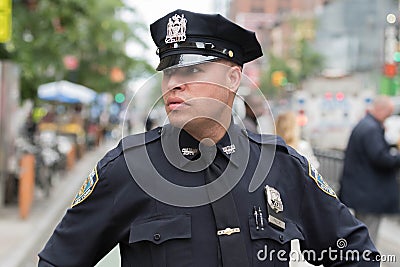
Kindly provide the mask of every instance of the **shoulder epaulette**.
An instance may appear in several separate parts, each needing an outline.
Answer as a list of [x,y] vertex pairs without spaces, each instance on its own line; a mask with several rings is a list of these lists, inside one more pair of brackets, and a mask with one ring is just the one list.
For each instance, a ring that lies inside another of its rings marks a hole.
[[158,127],[156,128],[151,130],[147,132],[128,136],[124,137],[120,142],[122,146],[122,150],[124,151],[131,148],[147,144],[159,138],[160,138],[162,131],[163,127]]
[[296,158],[298,160],[303,164],[307,165],[308,163],[306,159],[301,155],[293,148],[287,145],[283,139],[280,136],[267,134],[257,134],[246,130],[248,138],[255,142],[259,144],[274,145],[276,145],[277,149],[285,152]]
[[112,161],[121,155],[127,149],[147,144],[159,138],[163,128],[159,127],[144,133],[141,133],[124,137],[118,144],[115,148],[107,152],[105,156],[99,161],[97,168],[99,170]]
[[266,145],[276,145],[277,147],[278,148],[288,152],[288,149],[286,144],[282,138],[276,135],[266,134],[260,134],[254,133],[250,131],[246,131],[246,133],[249,139],[259,144]]
[[289,146],[287,146],[288,151],[290,155],[294,157],[298,160],[300,161],[300,163],[306,166],[308,166],[308,162],[306,158],[300,154],[293,148]]

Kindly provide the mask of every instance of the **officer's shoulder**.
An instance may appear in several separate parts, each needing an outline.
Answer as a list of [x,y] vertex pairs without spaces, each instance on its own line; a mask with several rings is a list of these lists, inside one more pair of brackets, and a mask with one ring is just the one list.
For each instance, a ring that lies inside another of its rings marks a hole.
[[308,165],[308,162],[305,157],[298,153],[295,149],[290,146],[286,144],[282,137],[276,135],[268,134],[260,134],[254,133],[250,131],[246,131],[246,133],[249,139],[254,142],[260,145],[275,145],[276,147],[276,151],[279,153],[285,153],[289,155],[299,162],[304,165]]
[[132,135],[126,136],[121,139],[116,147],[108,151],[105,155],[99,162],[97,167],[99,171],[111,162],[122,156],[123,152],[129,149],[136,147],[142,146],[152,142],[160,138],[161,133],[162,129],[160,126],[156,128],[149,131]]

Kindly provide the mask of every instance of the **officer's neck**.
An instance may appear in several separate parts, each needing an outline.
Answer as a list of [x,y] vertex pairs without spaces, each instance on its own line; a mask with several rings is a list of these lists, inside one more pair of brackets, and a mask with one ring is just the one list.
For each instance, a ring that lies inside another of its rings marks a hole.
[[184,128],[186,132],[187,132],[194,138],[199,141],[202,141],[210,139],[213,141],[211,142],[206,142],[205,145],[210,145],[215,144],[224,137],[225,134],[230,125],[231,121],[231,117],[229,117],[224,120],[221,120],[217,122],[213,120],[208,120],[206,124],[201,125],[195,124],[197,125],[191,125],[187,124]]

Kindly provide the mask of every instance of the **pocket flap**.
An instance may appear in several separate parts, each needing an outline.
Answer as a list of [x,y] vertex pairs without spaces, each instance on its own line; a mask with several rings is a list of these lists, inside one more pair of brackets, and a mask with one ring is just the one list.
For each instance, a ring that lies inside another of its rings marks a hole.
[[282,231],[276,229],[269,225],[266,219],[263,217],[264,223],[264,230],[257,230],[254,217],[249,217],[249,223],[250,235],[252,240],[263,239],[271,239],[283,244],[291,240],[295,239],[304,240],[304,237],[296,225],[290,221],[285,221],[285,229]]
[[149,241],[154,243],[159,244],[168,240],[175,239],[180,239],[191,238],[191,218],[190,214],[184,214],[182,215],[164,215],[153,217],[149,219],[136,222],[133,222],[130,227],[129,243],[133,243],[141,241]]

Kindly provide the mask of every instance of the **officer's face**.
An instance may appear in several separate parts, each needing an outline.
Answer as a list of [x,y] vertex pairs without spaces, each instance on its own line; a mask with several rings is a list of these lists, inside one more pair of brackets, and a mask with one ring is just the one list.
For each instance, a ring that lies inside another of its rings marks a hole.
[[185,67],[163,70],[162,90],[165,107],[169,119],[172,124],[178,127],[207,126],[207,123],[216,122],[220,123],[230,117],[235,92],[240,82],[240,68],[236,66],[231,66],[215,62],[209,62]]

